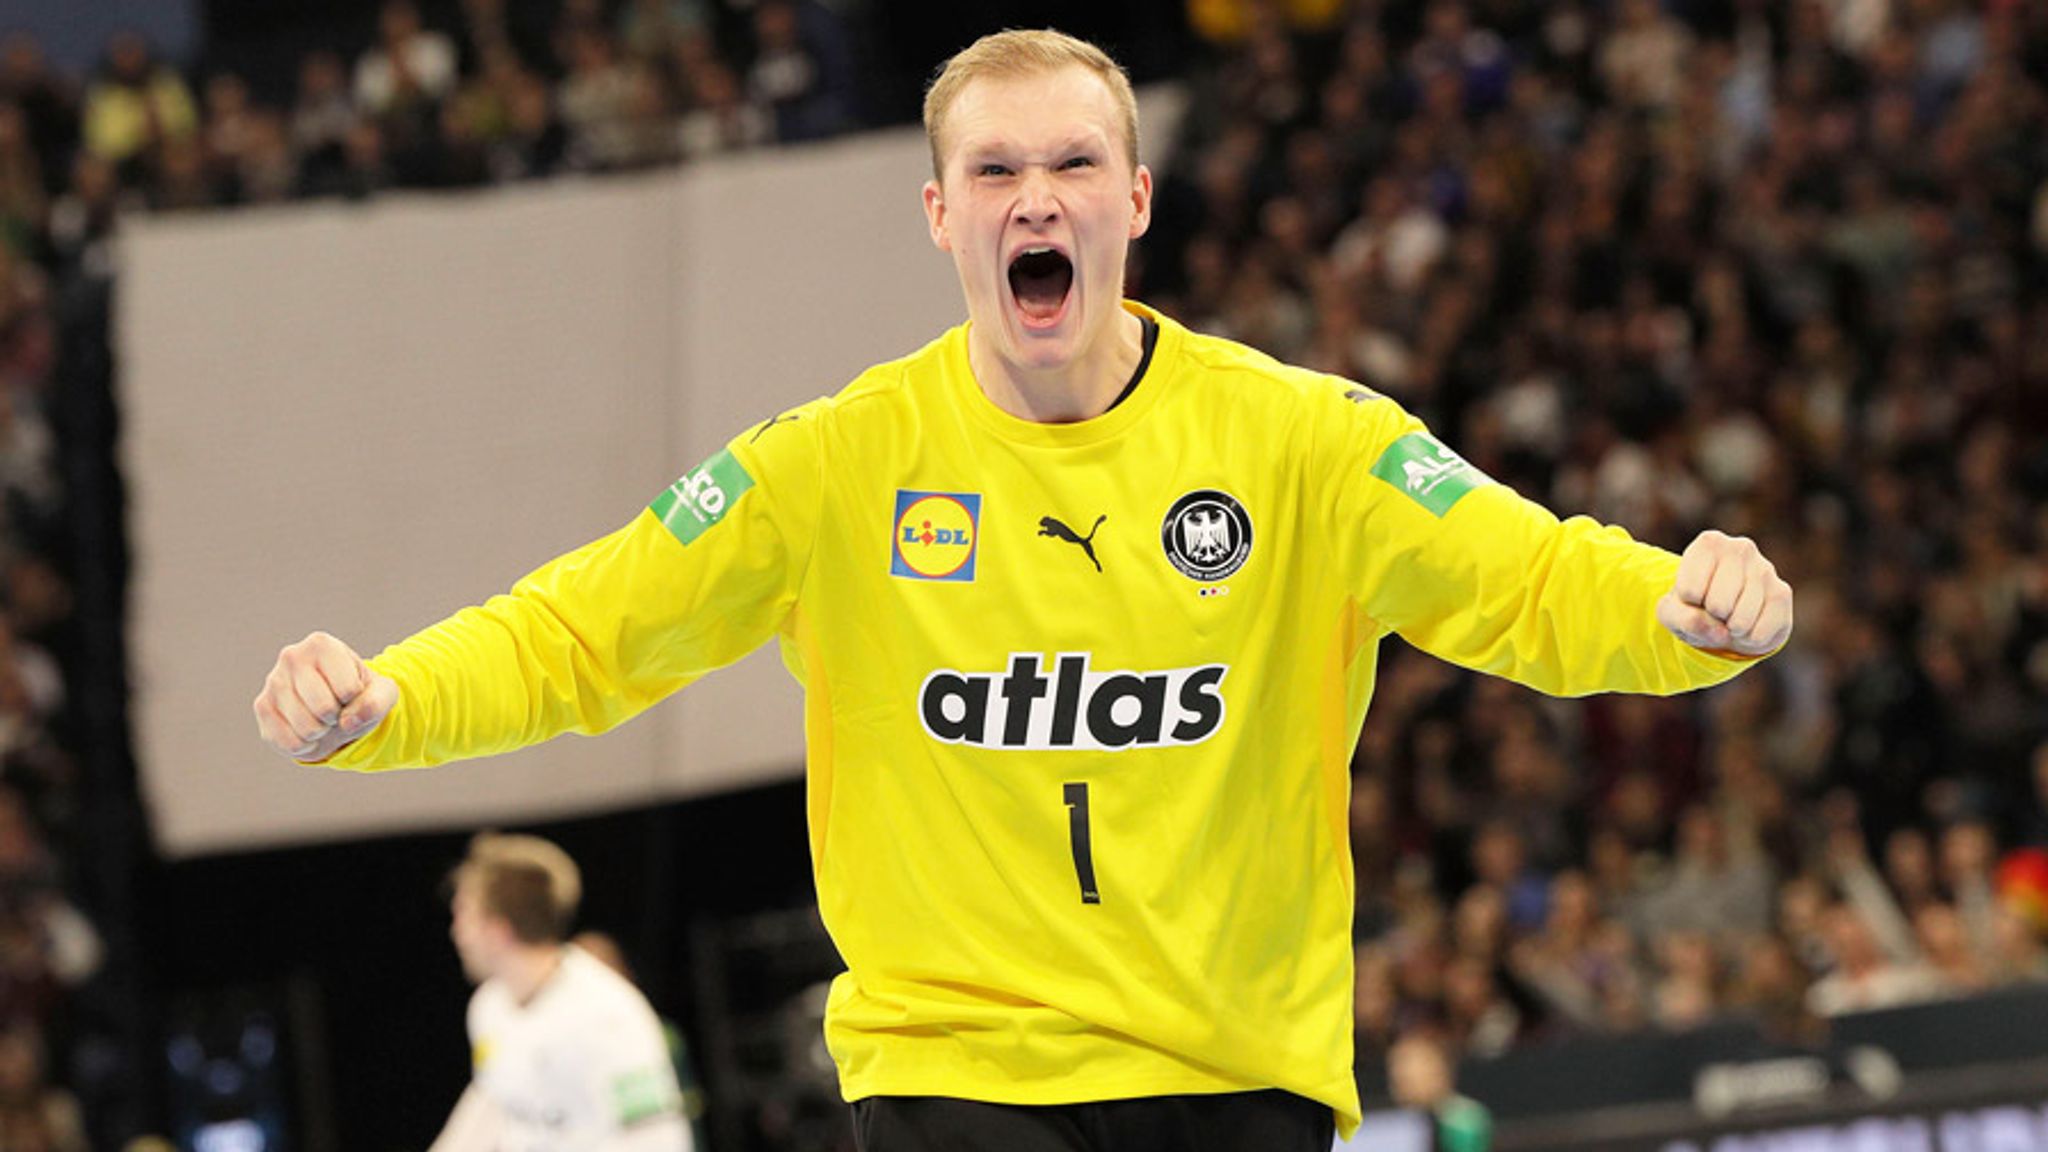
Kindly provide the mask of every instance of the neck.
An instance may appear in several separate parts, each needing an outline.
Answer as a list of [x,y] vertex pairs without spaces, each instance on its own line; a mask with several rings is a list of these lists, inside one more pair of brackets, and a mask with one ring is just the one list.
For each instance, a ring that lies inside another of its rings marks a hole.
[[981,325],[969,330],[969,360],[975,379],[991,402],[1011,416],[1037,423],[1074,423],[1091,419],[1106,412],[1125,388],[1142,358],[1143,325],[1137,315],[1120,308],[1104,333],[1069,364],[1049,369],[1032,369],[1007,362],[986,342]]
[[511,994],[516,1002],[523,1006],[530,1003],[559,967],[565,951],[564,946],[559,944],[522,946],[508,957],[496,976]]

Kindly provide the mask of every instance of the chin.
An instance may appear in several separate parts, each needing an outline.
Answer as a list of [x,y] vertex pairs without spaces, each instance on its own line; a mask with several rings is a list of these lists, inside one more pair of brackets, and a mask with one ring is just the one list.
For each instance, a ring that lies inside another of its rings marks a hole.
[[1052,369],[1064,367],[1077,359],[1078,341],[1068,334],[1046,335],[1026,332],[1014,341],[1014,360],[1021,366],[1033,369]]

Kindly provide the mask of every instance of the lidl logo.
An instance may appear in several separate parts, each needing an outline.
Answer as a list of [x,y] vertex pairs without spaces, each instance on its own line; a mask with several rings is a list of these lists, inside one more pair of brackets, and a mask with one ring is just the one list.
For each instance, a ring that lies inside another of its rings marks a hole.
[[897,490],[891,572],[895,576],[928,581],[973,582],[978,552],[980,494]]

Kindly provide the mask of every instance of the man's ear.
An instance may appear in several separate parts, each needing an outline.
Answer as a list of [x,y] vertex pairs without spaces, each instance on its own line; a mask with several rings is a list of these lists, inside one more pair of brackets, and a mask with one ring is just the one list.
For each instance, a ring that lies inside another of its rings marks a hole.
[[1129,237],[1134,240],[1143,235],[1148,230],[1151,217],[1153,196],[1153,179],[1148,167],[1140,164],[1135,171],[1132,192],[1134,211]]
[[503,946],[508,946],[517,942],[517,936],[509,919],[501,916],[487,915],[481,919],[484,933],[493,943]]
[[922,192],[922,198],[932,241],[939,250],[950,252],[950,241],[945,224],[945,210],[942,187],[936,179],[925,183]]

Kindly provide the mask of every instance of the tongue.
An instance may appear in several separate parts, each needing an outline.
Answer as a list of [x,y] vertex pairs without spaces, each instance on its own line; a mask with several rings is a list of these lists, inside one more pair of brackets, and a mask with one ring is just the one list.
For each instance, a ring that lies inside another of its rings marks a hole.
[[1012,274],[1012,286],[1021,311],[1031,320],[1049,320],[1058,315],[1072,283],[1072,266],[1064,261],[1057,261],[1057,266],[1043,271],[1019,269]]

